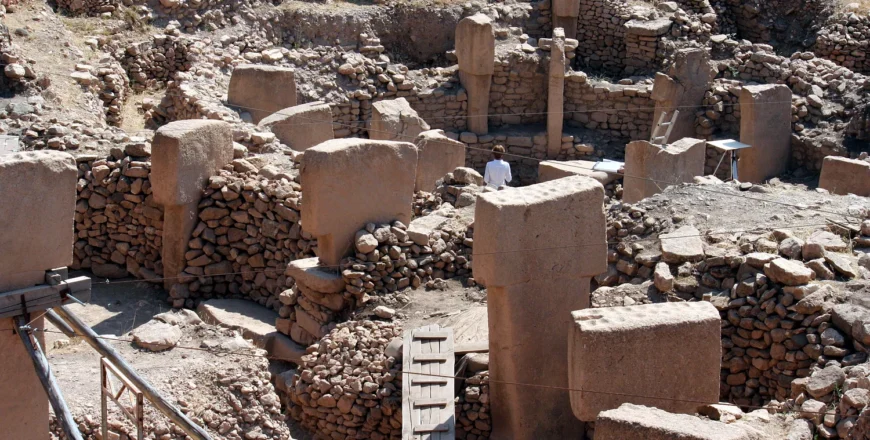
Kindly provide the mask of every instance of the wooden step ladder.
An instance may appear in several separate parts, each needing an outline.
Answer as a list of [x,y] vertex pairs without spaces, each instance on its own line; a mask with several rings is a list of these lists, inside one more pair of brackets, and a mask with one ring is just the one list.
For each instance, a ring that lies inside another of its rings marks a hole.
[[669,138],[679,114],[679,110],[674,110],[669,121],[665,122],[668,115],[668,111],[663,111],[653,131],[650,143],[664,148],[668,143]]
[[405,332],[403,344],[403,384],[402,388],[403,440],[451,440],[455,440],[454,377],[454,369],[455,359],[453,330],[435,324]]

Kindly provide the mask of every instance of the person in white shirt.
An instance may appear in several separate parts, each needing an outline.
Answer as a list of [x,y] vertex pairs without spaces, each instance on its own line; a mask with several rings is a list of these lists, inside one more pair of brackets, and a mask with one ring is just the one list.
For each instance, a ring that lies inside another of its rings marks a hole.
[[485,170],[484,180],[487,186],[499,189],[504,188],[512,179],[510,165],[505,161],[501,159],[505,151],[504,147],[500,145],[496,145],[492,150],[494,158],[495,159],[487,163]]

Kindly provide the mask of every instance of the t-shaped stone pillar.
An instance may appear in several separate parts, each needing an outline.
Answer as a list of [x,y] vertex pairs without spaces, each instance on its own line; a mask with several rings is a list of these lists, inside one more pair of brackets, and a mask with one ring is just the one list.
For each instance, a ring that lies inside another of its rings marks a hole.
[[[44,283],[46,270],[67,266],[73,262],[74,224],[77,173],[74,158],[68,154],[54,151],[40,151],[0,155],[0,225],[4,226],[0,232],[0,293]],[[48,438],[49,422],[48,400],[34,370],[33,364],[18,334],[8,330],[15,326],[12,318],[0,319],[0,353],[0,397],[0,425],[2,438],[26,440],[43,440]],[[44,348],[43,319],[38,319],[29,325],[37,330],[36,335]]]
[[348,138],[327,141],[307,150],[302,159],[301,177],[305,195],[302,211],[303,228],[317,238],[317,254],[323,265],[338,265],[341,259],[351,252],[355,233],[369,223],[388,223],[397,220],[408,226],[411,218],[418,154],[416,147],[412,143]]
[[580,0],[552,0],[552,8],[554,32],[555,39],[555,28],[560,28],[564,29],[564,35],[568,38],[577,38],[578,19],[580,11]]
[[462,19],[457,26],[455,37],[456,55],[459,61],[460,80],[468,95],[468,130],[477,134],[488,134],[488,114],[490,94],[495,57],[495,36],[491,20],[488,16],[480,13]]
[[565,46],[565,32],[561,27],[553,30],[553,38],[550,47],[549,79],[548,90],[547,134],[548,136],[547,157],[553,160],[557,157],[561,148],[562,142],[565,76],[566,63]]
[[520,188],[482,194],[478,198],[475,213],[474,273],[476,279],[486,285],[488,292],[488,310],[493,438],[530,439],[583,438],[584,426],[572,413],[569,394],[566,390],[511,385],[503,382],[533,383],[547,387],[568,387],[567,336],[572,323],[571,312],[589,307],[590,278],[606,270],[606,239],[603,186],[591,178],[574,176]]
[[745,182],[760,183],[767,179],[780,175],[786,171],[791,152],[791,105],[792,93],[788,86],[782,85],[743,86],[739,99],[741,116],[740,123],[740,142],[752,146],[741,151],[738,163],[738,179]]
[[197,222],[198,206],[206,180],[233,159],[233,139],[230,125],[226,122],[205,120],[184,120],[170,123],[157,130],[152,143],[152,159],[151,182],[155,201],[164,206],[164,223],[161,255],[164,267],[164,286],[168,289],[179,281],[175,278],[185,269],[184,255],[193,230]]
[[687,137],[695,137],[695,113],[694,109],[702,104],[705,95],[715,77],[715,72],[709,64],[709,54],[703,49],[695,48],[679,49],[675,55],[675,60],[667,74],[657,73],[651,96],[656,103],[654,113],[653,126],[658,123],[662,112],[667,112],[666,122],[670,121],[674,110],[681,111],[671,132],[669,140],[671,142]]

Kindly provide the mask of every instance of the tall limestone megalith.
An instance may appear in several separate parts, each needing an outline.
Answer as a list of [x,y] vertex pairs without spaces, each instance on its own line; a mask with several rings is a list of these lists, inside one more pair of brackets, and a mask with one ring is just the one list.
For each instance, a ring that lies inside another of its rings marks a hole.
[[[606,270],[606,225],[603,205],[605,188],[592,178],[573,176],[520,188],[482,194],[478,198],[475,213],[474,271],[476,280],[487,286],[490,354],[492,438],[532,439],[582,438],[585,426],[572,413],[568,391],[558,388],[568,388],[568,333],[572,324],[571,312],[590,307],[590,278]],[[520,387],[509,383],[537,383],[544,387]]]

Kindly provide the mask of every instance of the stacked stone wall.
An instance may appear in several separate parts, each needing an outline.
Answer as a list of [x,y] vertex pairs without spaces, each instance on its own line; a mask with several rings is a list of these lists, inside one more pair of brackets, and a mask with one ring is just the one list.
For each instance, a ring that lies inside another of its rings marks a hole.
[[584,72],[572,72],[566,76],[565,91],[565,120],[569,126],[581,127],[602,132],[607,135],[628,141],[648,139],[650,135],[655,103],[650,97],[652,85],[622,85],[590,80]]
[[142,140],[127,144],[125,150],[117,149],[109,157],[79,156],[77,162],[79,173],[75,219],[74,259],[71,269],[90,269],[97,277],[118,278],[130,275],[144,279],[154,279],[164,275],[161,260],[163,209],[153,201],[150,180],[150,144]]
[[624,62],[626,54],[625,41],[625,23],[631,19],[631,15],[628,9],[628,4],[623,0],[580,0],[580,14],[578,18],[577,37],[579,44],[577,51],[578,63],[582,69],[612,73],[620,73],[624,68]]
[[496,127],[500,126],[541,123],[546,120],[547,96],[547,76],[540,52],[530,53],[519,51],[513,51],[496,55],[489,107],[489,125]]
[[832,61],[851,70],[864,74],[870,74],[870,59],[867,54],[870,50],[870,16],[850,13],[848,14],[837,14],[830,17],[824,28],[820,30],[812,51],[818,56]]

